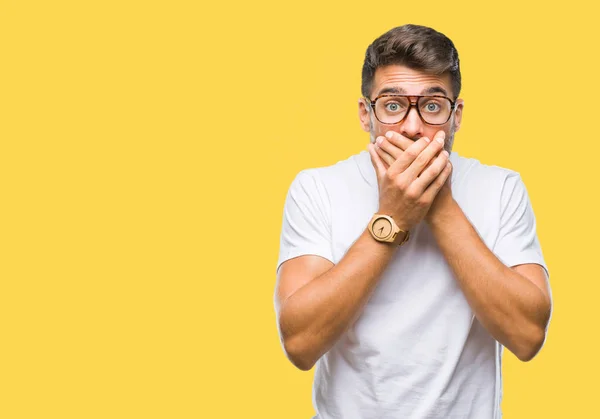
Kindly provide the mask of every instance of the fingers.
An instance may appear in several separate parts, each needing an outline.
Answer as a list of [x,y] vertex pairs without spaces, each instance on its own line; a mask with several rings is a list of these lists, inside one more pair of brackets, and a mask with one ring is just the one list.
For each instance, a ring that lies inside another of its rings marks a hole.
[[438,131],[431,142],[427,146],[411,163],[405,171],[404,175],[407,177],[407,181],[412,183],[423,171],[428,164],[443,148],[445,133],[442,131]]
[[[378,161],[380,162],[385,170],[390,169],[389,176],[395,176],[402,173],[405,180],[405,184],[410,184],[425,172],[432,167],[438,156],[443,155],[447,160],[448,156],[447,152],[442,155],[445,133],[439,130],[434,137],[434,141],[430,141],[428,138],[424,137],[416,141],[409,139],[394,131],[387,131],[385,137],[381,136],[377,137],[375,144],[369,144],[369,152],[373,153],[379,157]],[[423,178],[419,186],[420,190],[425,190],[429,185],[439,174],[443,167],[443,165],[440,169],[439,165],[446,162],[440,162],[435,170],[439,169],[439,172],[428,172],[427,176]],[[379,171],[374,160],[374,155],[370,157],[375,168]]]
[[376,139],[375,149],[377,153],[387,165],[389,167],[399,157],[402,152],[402,150],[395,146],[385,139],[386,138],[381,136]]
[[[435,141],[431,141],[426,137],[422,137],[407,148],[397,160],[390,167],[390,175],[394,176],[406,171],[419,157],[423,151],[432,145]],[[409,184],[421,171],[408,180]],[[438,148],[435,144],[432,146]],[[439,133],[435,135],[438,137]]]
[[431,183],[435,181],[448,164],[449,160],[449,155],[445,149],[437,155],[423,171],[414,181],[410,187],[414,188],[416,193],[420,195],[428,188]]
[[395,131],[387,131],[385,136],[378,136],[375,142],[376,146],[375,148],[377,152],[387,166],[388,168],[399,157],[401,153],[415,143],[415,141],[408,138]]
[[386,170],[386,169],[383,162],[380,157],[375,150],[375,145],[371,143],[369,143],[367,147],[371,158],[371,161],[376,172],[378,178],[380,178],[385,174]]
[[415,141],[412,140],[403,136],[397,132],[393,131],[388,131],[385,135],[386,139],[393,145],[403,151],[409,148]]
[[412,145],[414,141],[409,139],[394,131],[387,131],[385,135],[377,137],[376,142],[377,146],[376,149],[378,153],[382,158],[389,168],[395,160],[397,160],[401,153]]
[[387,153],[380,148],[376,146],[374,148],[376,153],[377,153],[387,169],[393,163],[394,159]]
[[439,176],[429,185],[421,197],[428,202],[433,202],[438,193],[448,179],[451,175],[452,169],[452,164],[448,161],[446,165],[443,169]]

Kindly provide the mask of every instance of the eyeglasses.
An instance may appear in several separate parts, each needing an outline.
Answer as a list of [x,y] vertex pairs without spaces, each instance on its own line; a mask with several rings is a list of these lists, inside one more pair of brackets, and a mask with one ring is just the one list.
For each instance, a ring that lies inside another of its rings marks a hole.
[[[455,109],[456,103],[444,96],[427,96],[411,95],[413,96],[383,94],[372,100],[365,98],[373,110],[378,121],[384,124],[394,125],[403,121],[410,111],[413,106],[416,107],[417,112],[422,121],[430,125],[443,125],[449,120],[453,110]],[[412,102],[410,98],[417,98],[416,102]]]

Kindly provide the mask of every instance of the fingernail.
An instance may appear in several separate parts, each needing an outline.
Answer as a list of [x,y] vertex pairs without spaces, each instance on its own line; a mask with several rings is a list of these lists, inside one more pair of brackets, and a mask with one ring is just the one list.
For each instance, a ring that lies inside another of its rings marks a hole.
[[441,144],[445,143],[444,142],[444,138],[442,137],[438,137],[437,139],[437,143],[438,142]]
[[444,150],[443,153],[447,156],[449,156],[449,154],[447,150]]
[[428,137],[424,137],[424,140],[428,143],[432,142],[431,141]]
[[389,131],[384,135],[388,138],[392,138],[393,134],[393,131]]
[[383,141],[383,137],[378,137],[376,140],[377,144],[381,144]]

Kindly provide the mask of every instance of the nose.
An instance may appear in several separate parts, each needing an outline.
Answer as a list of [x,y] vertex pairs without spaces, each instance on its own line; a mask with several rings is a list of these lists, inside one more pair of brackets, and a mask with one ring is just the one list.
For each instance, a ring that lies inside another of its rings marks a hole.
[[423,136],[424,132],[424,127],[423,122],[417,112],[416,106],[412,106],[409,111],[404,120],[400,125],[400,134],[415,141]]

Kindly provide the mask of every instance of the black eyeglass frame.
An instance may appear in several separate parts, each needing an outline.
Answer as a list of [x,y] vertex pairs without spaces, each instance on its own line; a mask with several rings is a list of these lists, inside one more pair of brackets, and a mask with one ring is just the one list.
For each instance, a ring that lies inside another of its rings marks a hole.
[[[406,118],[410,112],[413,106],[416,108],[418,115],[423,122],[428,125],[438,126],[446,124],[450,119],[453,113],[456,108],[456,102],[449,98],[445,96],[439,95],[410,95],[388,94],[383,94],[378,96],[373,100],[365,97],[373,112],[377,120],[381,123],[387,125],[396,125],[402,123]],[[418,106],[417,106],[419,99],[423,97],[433,97],[442,98],[448,100],[451,104],[451,111],[448,116],[447,120],[442,123],[437,124],[433,124],[425,121],[421,114]],[[407,110],[405,114],[401,120],[397,122],[393,123],[387,123],[380,120],[377,115],[375,108],[376,103],[379,99],[385,97],[400,97],[409,98],[409,105]],[[417,98],[415,102],[410,99]]]

